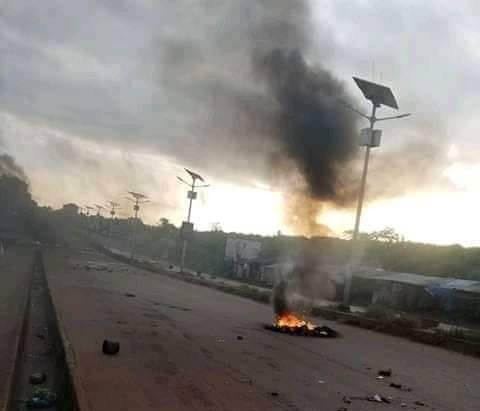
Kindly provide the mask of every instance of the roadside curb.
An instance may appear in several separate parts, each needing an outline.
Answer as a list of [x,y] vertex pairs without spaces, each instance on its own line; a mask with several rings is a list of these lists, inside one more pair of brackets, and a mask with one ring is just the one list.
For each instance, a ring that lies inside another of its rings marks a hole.
[[35,260],[36,256],[33,257],[32,266],[28,281],[28,287],[23,300],[20,324],[20,329],[16,336],[14,345],[15,347],[15,352],[11,370],[7,378],[6,387],[6,396],[0,410],[3,411],[7,411],[14,408],[12,407],[14,399],[15,385],[18,369],[18,365],[22,350],[28,323],[28,316],[33,275],[33,270],[35,266]]
[[91,410],[87,398],[86,394],[80,379],[75,372],[76,364],[74,351],[64,328],[61,316],[56,307],[54,294],[51,290],[43,259],[43,251],[41,254],[41,265],[50,302],[54,315],[57,328],[61,341],[68,373],[68,380],[71,390],[72,395],[73,411],[87,411]]

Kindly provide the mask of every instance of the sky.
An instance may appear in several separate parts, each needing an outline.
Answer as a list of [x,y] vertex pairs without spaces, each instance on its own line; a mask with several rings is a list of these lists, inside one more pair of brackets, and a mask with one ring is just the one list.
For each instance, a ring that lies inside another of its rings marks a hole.
[[[476,100],[480,90],[479,7],[474,1],[390,1],[340,0],[304,1],[136,0],[59,1],[5,0],[0,8],[0,152],[12,155],[28,176],[34,198],[41,204],[59,207],[70,201],[83,205],[105,204],[109,199],[122,203],[121,216],[133,213],[125,198],[129,189],[145,193],[152,201],[141,209],[142,218],[154,224],[163,216],[178,224],[186,217],[186,192],[175,176],[186,176],[183,167],[195,169],[211,186],[202,190],[194,206],[193,218],[198,229],[209,229],[218,222],[224,230],[272,235],[278,232],[299,233],[289,222],[289,201],[298,195],[296,181],[271,171],[270,162],[271,141],[252,137],[248,110],[269,112],[264,86],[249,72],[249,42],[260,21],[280,20],[285,12],[308,36],[305,58],[310,65],[319,64],[341,82],[360,110],[370,110],[351,78],[355,75],[388,85],[393,89],[402,112],[412,112],[411,118],[382,123],[382,146],[373,150],[361,230],[370,231],[392,226],[408,240],[444,244],[480,245],[476,232],[477,210],[480,199],[480,148],[477,141],[478,117]],[[318,207],[317,222],[329,227],[333,236],[353,227],[355,206],[328,203]],[[349,176],[359,182],[362,150],[357,150]],[[231,100],[247,102],[241,114],[232,109]],[[255,105],[247,96],[259,94]],[[396,114],[382,107],[381,115]],[[367,126],[359,120],[358,129]]]

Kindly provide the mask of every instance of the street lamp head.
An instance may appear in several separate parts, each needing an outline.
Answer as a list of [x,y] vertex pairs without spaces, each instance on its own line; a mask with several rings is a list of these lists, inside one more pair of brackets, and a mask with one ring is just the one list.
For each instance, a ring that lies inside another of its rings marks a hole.
[[353,76],[353,79],[362,92],[365,98],[369,100],[377,107],[384,105],[390,107],[394,109],[398,109],[398,105],[391,89],[388,87],[359,78]]
[[197,179],[203,182],[205,182],[204,181],[203,177],[199,175],[199,174],[192,171],[186,168],[185,169],[185,170],[194,180]]
[[132,197],[136,199],[136,200],[140,200],[148,198],[147,197],[147,196],[141,193],[131,191],[127,192],[132,195]]

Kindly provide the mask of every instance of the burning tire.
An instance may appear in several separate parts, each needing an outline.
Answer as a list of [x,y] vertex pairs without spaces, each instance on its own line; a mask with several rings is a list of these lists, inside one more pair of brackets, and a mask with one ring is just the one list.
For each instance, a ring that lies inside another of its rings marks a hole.
[[271,331],[277,332],[294,336],[301,336],[323,338],[335,338],[339,337],[339,333],[331,328],[326,326],[320,326],[312,328],[305,326],[296,327],[280,326],[274,324],[270,325],[266,325],[265,328]]
[[339,333],[331,328],[326,326],[316,326],[302,318],[292,313],[285,313],[277,316],[276,321],[272,324],[264,327],[269,330],[291,335],[325,338],[335,338],[339,336]]

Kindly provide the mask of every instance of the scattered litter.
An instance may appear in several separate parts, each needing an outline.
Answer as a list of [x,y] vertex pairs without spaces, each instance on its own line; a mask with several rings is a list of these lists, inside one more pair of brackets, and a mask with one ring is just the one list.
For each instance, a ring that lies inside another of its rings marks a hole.
[[29,378],[29,382],[34,385],[38,385],[43,383],[46,381],[47,377],[45,373],[32,373]]
[[378,394],[375,394],[375,395],[371,397],[367,397],[367,401],[373,402],[386,403],[390,404],[390,400],[389,399],[382,396]]
[[384,377],[391,377],[392,375],[392,371],[393,370],[389,369],[378,370],[378,375]]
[[352,401],[349,397],[345,396],[344,395],[343,399],[342,399],[345,404],[351,404],[352,402]]
[[42,409],[49,408],[55,404],[57,398],[56,394],[45,388],[35,388],[33,391],[32,396],[26,403],[26,407],[30,409]]
[[375,378],[378,380],[382,380],[386,377],[380,375]]
[[125,293],[124,295],[127,297],[136,297],[136,295],[132,293]]
[[390,382],[390,387],[398,389],[402,389],[402,384],[400,384],[392,382],[391,384]]
[[374,401],[378,402],[382,402],[382,398],[377,394],[375,394],[373,398]]
[[236,338],[238,339],[236,340],[242,340],[245,338],[243,336],[239,335],[238,334]]
[[215,340],[219,343],[223,343],[226,341],[222,338],[218,338]]
[[347,407],[343,407],[343,406],[339,408],[338,411],[348,411],[348,408]]
[[420,406],[426,406],[426,404],[422,401],[418,400],[414,402],[415,405]]
[[275,397],[279,396],[279,393],[277,392],[271,392],[271,396],[275,396]]
[[318,380],[318,383],[321,384],[325,384],[325,381],[321,380]]
[[253,382],[253,380],[249,378],[242,378],[240,381],[240,382],[245,383],[252,384]]
[[403,402],[399,405],[403,408],[408,406],[407,405],[407,404]]
[[117,342],[106,340],[104,340],[102,346],[102,352],[107,355],[115,355],[119,352],[120,346],[121,345]]

